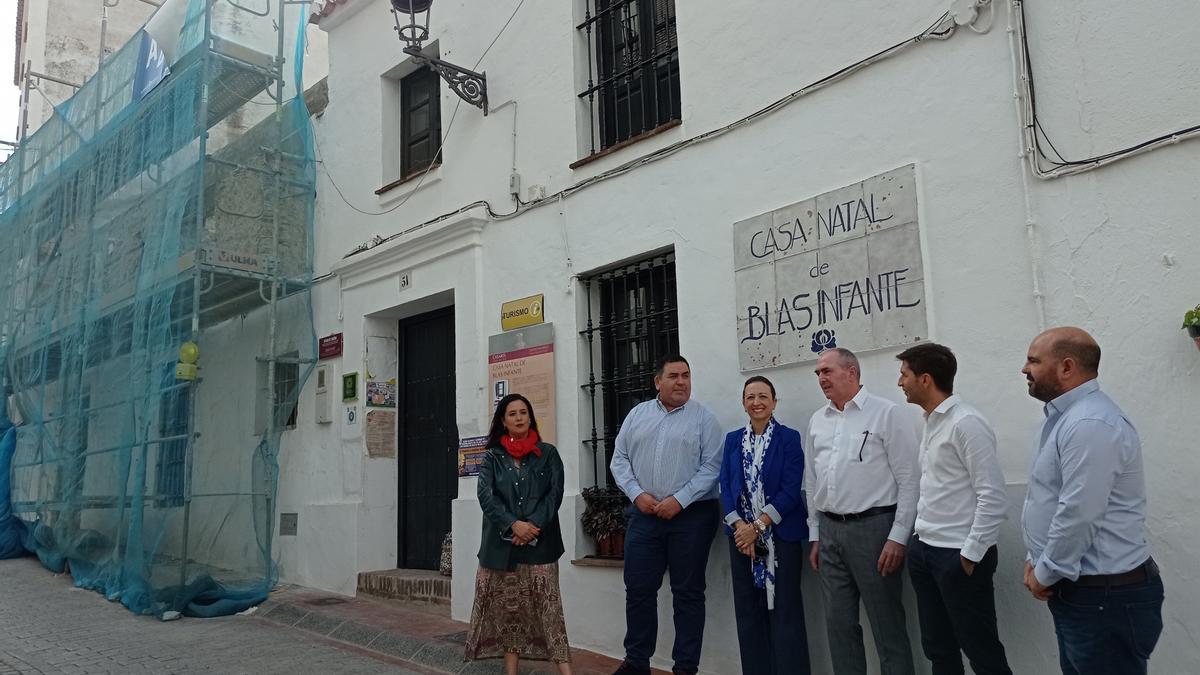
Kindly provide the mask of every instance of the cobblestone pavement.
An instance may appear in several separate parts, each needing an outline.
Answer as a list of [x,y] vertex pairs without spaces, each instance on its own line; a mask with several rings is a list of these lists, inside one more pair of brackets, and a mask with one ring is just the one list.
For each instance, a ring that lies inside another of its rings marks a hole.
[[137,616],[94,592],[74,588],[69,576],[49,574],[35,559],[0,561],[0,675],[35,673],[74,675],[101,673],[276,673],[289,675],[339,673],[417,673],[397,665],[258,618],[236,616],[211,619],[186,619],[164,623],[152,617]]

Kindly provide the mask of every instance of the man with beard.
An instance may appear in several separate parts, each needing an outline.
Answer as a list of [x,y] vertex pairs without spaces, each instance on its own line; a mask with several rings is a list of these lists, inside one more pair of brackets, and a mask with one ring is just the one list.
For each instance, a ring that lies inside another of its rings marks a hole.
[[1149,656],[1161,634],[1164,587],[1145,536],[1146,492],[1141,446],[1137,432],[1114,401],[1101,391],[1097,380],[1101,351],[1094,338],[1080,328],[1060,327],[1039,334],[1030,345],[1024,369],[1030,395],[1044,402],[1045,420],[1035,449],[1023,517],[1024,538],[1028,551],[1023,581],[1035,598],[1047,602],[1055,623],[1062,672],[1066,675],[1089,673],[1147,673]]

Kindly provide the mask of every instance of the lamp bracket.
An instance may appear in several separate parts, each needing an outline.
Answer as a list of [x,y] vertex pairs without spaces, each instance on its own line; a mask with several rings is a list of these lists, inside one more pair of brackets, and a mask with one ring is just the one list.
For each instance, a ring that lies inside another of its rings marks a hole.
[[402,50],[418,64],[426,66],[438,74],[461,99],[472,105],[481,109],[486,117],[488,111],[488,102],[486,80],[485,74],[463,68],[434,57],[424,55],[416,47],[409,47]]

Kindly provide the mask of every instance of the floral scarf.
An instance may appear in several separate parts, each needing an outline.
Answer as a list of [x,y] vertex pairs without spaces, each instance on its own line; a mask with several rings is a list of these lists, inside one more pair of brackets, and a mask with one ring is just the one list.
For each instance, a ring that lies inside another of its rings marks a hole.
[[[738,511],[742,519],[750,523],[762,514],[766,504],[763,482],[763,473],[766,451],[770,444],[776,422],[772,418],[761,436],[756,436],[750,422],[745,428],[742,441],[742,464],[744,480],[744,491],[738,501]],[[769,610],[774,608],[776,558],[771,526],[759,537],[765,541],[768,553],[765,559],[757,556],[752,557],[751,566],[756,587],[765,588]]]

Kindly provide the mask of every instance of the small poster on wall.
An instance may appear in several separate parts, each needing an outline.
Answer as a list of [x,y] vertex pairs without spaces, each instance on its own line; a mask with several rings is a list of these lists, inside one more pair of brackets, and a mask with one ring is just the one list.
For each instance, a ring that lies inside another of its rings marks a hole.
[[368,456],[372,458],[396,458],[396,413],[389,410],[371,410],[366,413],[366,441]]
[[391,382],[370,380],[366,384],[366,405],[369,407],[375,407],[392,408],[396,407],[396,382]]
[[486,448],[487,436],[463,437],[459,442],[458,473],[459,477],[477,476]]
[[490,413],[500,399],[511,393],[521,394],[532,404],[542,440],[553,444],[555,436],[555,381],[553,324],[546,323],[511,331],[489,337],[489,391],[491,398]]

